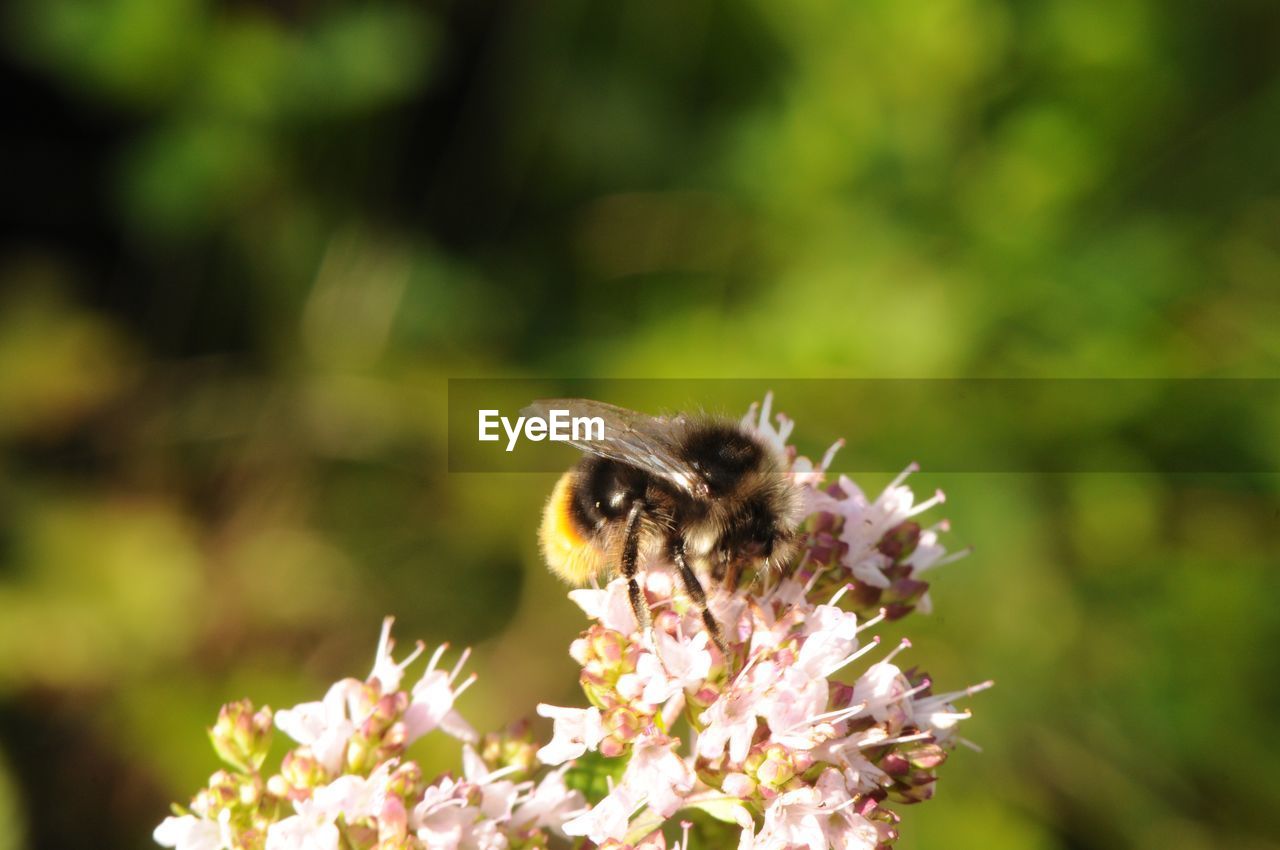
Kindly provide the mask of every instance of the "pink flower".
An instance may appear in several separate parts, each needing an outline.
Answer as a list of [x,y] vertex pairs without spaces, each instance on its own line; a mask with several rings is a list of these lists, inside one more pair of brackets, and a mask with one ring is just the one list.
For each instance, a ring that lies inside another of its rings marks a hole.
[[838,668],[852,652],[858,648],[858,636],[859,629],[857,616],[832,605],[817,605],[806,618],[803,632],[805,638],[799,652],[797,666],[811,676],[829,676],[833,667]]
[[759,702],[761,711],[769,724],[772,740],[790,749],[810,750],[821,740],[835,733],[830,725],[820,726],[814,725],[824,712],[828,699],[828,684],[825,678],[813,677],[798,667],[789,667],[777,683]]
[[333,820],[321,806],[308,799],[294,803],[296,814],[270,825],[266,837],[266,850],[337,850],[339,839],[339,831]]
[[971,716],[969,710],[957,710],[953,704],[955,700],[975,694],[993,687],[994,682],[988,680],[960,691],[956,691],[914,699],[910,708],[916,723],[923,728],[929,730],[939,741],[948,742],[954,738],[954,729],[957,723]]
[[643,801],[637,800],[633,791],[624,784],[620,784],[588,811],[563,823],[563,832],[569,836],[585,836],[598,845],[608,840],[622,841],[626,836],[632,814],[639,808]]
[[569,598],[582,609],[587,616],[596,620],[606,628],[627,635],[635,633],[639,628],[628,598],[627,582],[623,580],[613,580],[604,589],[576,589],[569,592]]
[[464,651],[452,670],[448,672],[435,668],[447,646],[441,645],[432,656],[420,680],[413,686],[411,703],[404,713],[404,720],[406,732],[406,746],[437,727],[456,738],[466,741],[474,741],[477,737],[474,730],[453,707],[455,700],[477,679],[473,674],[456,687],[455,683],[470,653],[469,649]]
[[777,417],[777,428],[770,420],[773,401],[773,392],[767,392],[762,403],[758,405],[753,402],[740,422],[744,426],[753,429],[762,440],[780,457],[786,457],[788,453],[787,441],[796,423],[781,413]]
[[708,676],[712,663],[712,657],[708,648],[709,636],[705,630],[699,629],[690,640],[682,640],[660,631],[654,633],[655,644],[653,652],[643,653],[637,661],[636,674],[643,683],[643,701],[652,705],[659,705],[688,688],[695,688],[701,685]]
[[394,622],[394,617],[389,616],[384,618],[373,669],[368,680],[379,682],[380,693],[387,694],[399,690],[405,670],[424,651],[425,646],[421,641],[417,642],[415,650],[401,662],[395,662],[390,653],[395,644],[391,636],[391,628]]
[[731,763],[740,764],[745,760],[758,724],[756,715],[753,694],[731,691],[721,695],[699,718],[705,727],[698,738],[697,746],[698,754],[704,758],[716,760],[723,754],[727,745]]
[[490,820],[481,820],[473,825],[468,838],[464,843],[465,848],[477,850],[507,850],[510,842],[498,822]]
[[317,789],[313,792],[312,801],[317,810],[330,820],[335,820],[340,814],[349,823],[365,818],[377,816],[387,796],[386,788],[393,762],[385,762],[377,767],[368,778],[351,774],[340,776],[326,786]]
[[[784,793],[773,800],[766,809],[764,823],[759,833],[753,836],[746,845],[754,850],[782,850],[797,846],[806,847],[810,850],[827,850],[826,836],[819,818],[821,807],[821,795],[815,788],[806,786]],[[747,840],[748,831],[744,831],[742,839]]]
[[853,810],[851,804],[853,800],[841,772],[829,768],[821,774],[815,785],[822,799],[822,807],[831,813],[822,821],[823,830],[830,847],[851,850],[858,848],[873,850],[879,845],[882,837],[877,826]]
[[466,781],[479,789],[481,797],[480,809],[483,816],[492,820],[505,821],[509,819],[521,788],[514,782],[500,778],[514,772],[515,768],[505,768],[492,772],[469,744],[463,749],[463,768]]
[[847,748],[841,752],[839,759],[845,765],[844,774],[847,788],[854,792],[868,792],[889,784],[891,780],[887,773],[874,765],[859,752]]
[[839,440],[828,449],[820,463],[816,465],[806,457],[795,455],[794,448],[787,445],[787,441],[796,423],[785,415],[780,413],[776,415],[777,427],[770,420],[773,398],[772,392],[767,392],[761,405],[752,403],[747,413],[740,422],[743,426],[753,429],[757,434],[779,457],[786,458],[792,457],[790,473],[797,486],[812,487],[821,482],[836,453],[844,444],[844,440]]
[[911,720],[910,702],[908,698],[910,686],[898,667],[887,661],[881,661],[871,666],[854,684],[853,701],[863,706],[863,710],[879,722],[888,723],[894,730]]
[[514,812],[511,819],[513,825],[522,828],[531,825],[548,828],[561,833],[565,821],[585,811],[586,802],[580,791],[568,789],[564,779],[565,766],[546,775],[519,805]]
[[750,829],[744,829],[739,850],[788,850],[795,847],[805,847],[811,850],[827,850],[834,847],[843,850],[875,850],[881,839],[876,826],[848,808],[852,801],[838,771],[830,769],[822,774],[815,785],[798,788],[776,797],[766,809],[764,824],[759,833],[753,835]]
[[664,817],[670,817],[679,808],[684,799],[693,789],[696,779],[690,765],[674,751],[680,741],[661,735],[652,735],[639,738],[633,745],[633,753],[621,783],[630,791],[634,803],[646,802],[658,813]]
[[636,739],[631,759],[621,781],[592,809],[573,818],[563,825],[563,831],[569,836],[585,836],[597,844],[610,839],[620,841],[624,839],[628,830],[631,815],[646,804],[658,815],[666,819],[675,813],[695,786],[696,778],[690,765],[675,752],[678,741],[658,734]]
[[579,709],[558,707],[546,704],[538,704],[537,709],[538,715],[554,719],[553,740],[537,751],[537,757],[545,764],[557,764],[582,756],[588,749],[594,749],[604,737],[601,714],[598,708]]
[[190,814],[179,817],[167,816],[153,832],[153,838],[158,844],[178,850],[230,850],[234,844],[229,824],[230,810],[224,810],[216,821]]
[[446,777],[436,785],[427,788],[422,799],[415,807],[410,818],[410,824],[418,838],[433,850],[457,850],[470,835],[471,828],[479,817],[479,810],[467,805],[465,790],[460,784]]
[[823,507],[845,518],[839,539],[849,547],[842,560],[858,580],[876,587],[889,587],[889,582],[881,570],[890,563],[887,557],[875,548],[886,532],[895,526],[945,500],[943,493],[938,490],[932,498],[915,505],[912,490],[901,483],[918,468],[916,464],[912,464],[891,482],[873,502],[869,502],[861,489],[845,476],[840,476],[838,487],[846,496],[842,499],[828,499]]
[[344,679],[330,687],[322,701],[305,703],[276,712],[274,720],[277,727],[296,741],[309,748],[316,759],[331,776],[337,774],[341,769],[347,743],[357,726],[350,715],[358,702],[363,684],[353,679]]
[[463,840],[468,837],[479,813],[474,807],[467,807],[459,802],[448,805],[441,805],[421,813],[418,817],[419,825],[416,831],[417,837],[433,850],[454,850],[463,845]]

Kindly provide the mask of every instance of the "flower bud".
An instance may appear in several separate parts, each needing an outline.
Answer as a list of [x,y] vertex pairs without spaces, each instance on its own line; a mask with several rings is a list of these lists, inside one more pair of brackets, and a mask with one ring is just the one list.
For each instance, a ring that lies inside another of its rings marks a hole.
[[241,792],[242,777],[220,769],[211,776],[206,787],[199,792],[193,800],[191,808],[207,817],[216,817],[219,812],[233,808],[239,803]]
[[877,549],[894,563],[901,563],[912,555],[919,544],[921,528],[917,523],[910,521],[905,521],[888,530],[877,544]]
[[586,696],[593,706],[605,710],[619,702],[618,696],[611,686],[600,678],[584,671],[580,678],[580,683]]
[[382,737],[393,725],[397,721],[409,704],[409,695],[402,691],[382,696],[372,703],[368,714],[358,732],[371,741],[375,741]]
[[[810,561],[814,568],[820,571],[821,575],[817,580],[816,588],[821,589],[824,595],[829,594],[832,588],[838,586],[844,582],[846,575],[843,570],[831,570],[839,565],[843,552],[848,547],[828,535],[817,535],[815,546]],[[811,575],[807,580],[813,580]]]
[[920,772],[911,776],[908,781],[894,783],[889,792],[889,797],[898,802],[910,804],[922,802],[933,797],[937,776],[928,772]]
[[513,724],[501,733],[492,733],[484,736],[481,743],[480,754],[484,761],[498,769],[512,767],[516,768],[514,779],[518,780],[526,778],[529,772],[538,764],[536,756],[538,745],[534,742],[529,723],[524,719]]
[[600,742],[598,746],[598,751],[607,758],[615,758],[622,755],[627,749],[627,745],[618,739],[612,736],[606,736]]
[[375,711],[375,707],[379,700],[383,697],[380,679],[374,678],[367,681],[359,682],[352,681],[359,686],[353,688],[348,697],[351,701],[350,709],[353,716],[365,716]]
[[280,770],[280,774],[290,789],[307,790],[326,784],[328,778],[325,770],[307,747],[299,747],[285,755]]
[[665,608],[653,614],[653,628],[655,632],[663,632],[669,635],[676,635],[682,620],[683,619],[680,614],[670,608]]
[[882,607],[881,600],[883,593],[883,589],[854,580],[850,582],[854,587],[848,596],[852,609],[864,616],[872,616]]
[[388,792],[399,796],[407,800],[413,800],[421,797],[425,786],[424,775],[421,767],[415,762],[410,761],[399,765],[389,777],[388,786]]
[[617,668],[622,664],[628,642],[626,637],[618,632],[605,629],[593,629],[588,642],[588,648],[590,657],[601,662],[605,669]]
[[[889,609],[888,616],[893,620],[892,609],[897,607],[908,608],[914,608],[929,587],[929,583],[904,577],[894,579],[890,587],[885,590],[882,597],[882,603]],[[895,567],[894,570],[903,569]]]
[[931,770],[941,765],[947,759],[947,753],[942,747],[935,743],[923,742],[914,742],[901,748],[900,753],[913,767],[925,770]]
[[756,779],[763,785],[773,789],[781,788],[797,774],[790,750],[780,744],[770,744],[765,749],[761,760],[755,771]]
[[208,730],[209,737],[215,751],[221,760],[243,773],[254,773],[260,768],[270,747],[272,732],[272,712],[267,706],[255,713],[251,701],[245,699],[223,705],[213,727]]
[[276,774],[267,779],[266,786],[267,792],[274,797],[285,799],[292,799],[292,794],[297,793],[305,796],[306,792],[295,792],[289,785],[283,776]]
[[365,772],[366,767],[376,763],[376,758],[379,742],[360,732],[356,732],[349,738],[346,749],[346,767],[349,772],[358,774]]
[[833,681],[829,683],[829,700],[831,705],[835,708],[844,708],[852,705],[854,692],[853,686],[843,682]]
[[652,721],[652,717],[644,717],[627,707],[617,706],[605,713],[603,717],[603,725],[607,736],[612,737],[623,743],[631,743]]
[[910,772],[911,766],[907,759],[900,754],[895,752],[890,752],[879,761],[878,766],[892,777],[899,778],[904,777]]

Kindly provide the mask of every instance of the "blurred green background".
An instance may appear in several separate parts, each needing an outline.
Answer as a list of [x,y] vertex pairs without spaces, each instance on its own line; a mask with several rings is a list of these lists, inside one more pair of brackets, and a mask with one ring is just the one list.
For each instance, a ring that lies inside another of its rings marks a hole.
[[[0,848],[146,847],[170,800],[185,800],[216,766],[202,733],[222,702],[245,695],[277,707],[316,697],[337,676],[366,674],[382,614],[396,613],[400,638],[475,644],[479,680],[462,709],[482,729],[508,722],[540,701],[580,701],[567,645],[583,621],[539,562],[533,534],[553,474],[448,474],[445,421],[448,377],[741,377],[865,377],[1277,377],[1280,340],[1280,6],[1266,0],[1061,0],[524,2],[441,3],[163,0],[13,0],[5,9],[0,85],[13,125],[3,134],[0,271]],[[947,490],[952,543],[977,552],[934,576],[935,615],[906,620],[914,658],[947,685],[997,679],[964,732],[986,749],[953,757],[933,803],[907,811],[900,848],[1276,848],[1280,843],[1279,505],[1276,475],[1187,476],[1157,467],[1127,474],[919,474],[917,491]],[[813,451],[876,411],[811,414],[780,401]],[[1266,428],[1223,430],[1231,451],[1274,458],[1276,421]],[[443,770],[457,751],[448,740],[426,744],[421,756]],[[1082,411],[1099,434],[1134,411]],[[1101,437],[1099,457],[1124,455],[1130,443]],[[901,445],[902,466],[923,448]]]

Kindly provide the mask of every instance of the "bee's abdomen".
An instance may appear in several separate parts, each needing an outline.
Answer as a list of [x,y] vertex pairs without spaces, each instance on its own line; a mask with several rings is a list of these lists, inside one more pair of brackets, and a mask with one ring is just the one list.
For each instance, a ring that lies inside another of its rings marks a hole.
[[578,469],[568,471],[559,479],[545,507],[539,535],[542,551],[549,568],[564,580],[577,585],[583,584],[605,567],[605,555],[598,546],[594,528],[583,514],[580,502],[581,482]]

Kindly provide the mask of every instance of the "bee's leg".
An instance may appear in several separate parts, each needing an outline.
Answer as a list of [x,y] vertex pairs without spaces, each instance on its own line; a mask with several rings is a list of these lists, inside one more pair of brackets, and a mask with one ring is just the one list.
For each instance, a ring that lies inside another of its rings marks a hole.
[[678,569],[685,591],[700,611],[702,620],[710,638],[725,656],[729,655],[720,626],[707,606],[706,595],[701,583],[686,561],[683,539],[676,534],[669,542],[669,553],[671,561]]
[[627,579],[630,604],[641,631],[647,633],[651,627],[651,621],[649,609],[636,577],[641,525],[640,519],[646,503],[638,499],[633,502],[626,519],[620,565],[622,576]]

